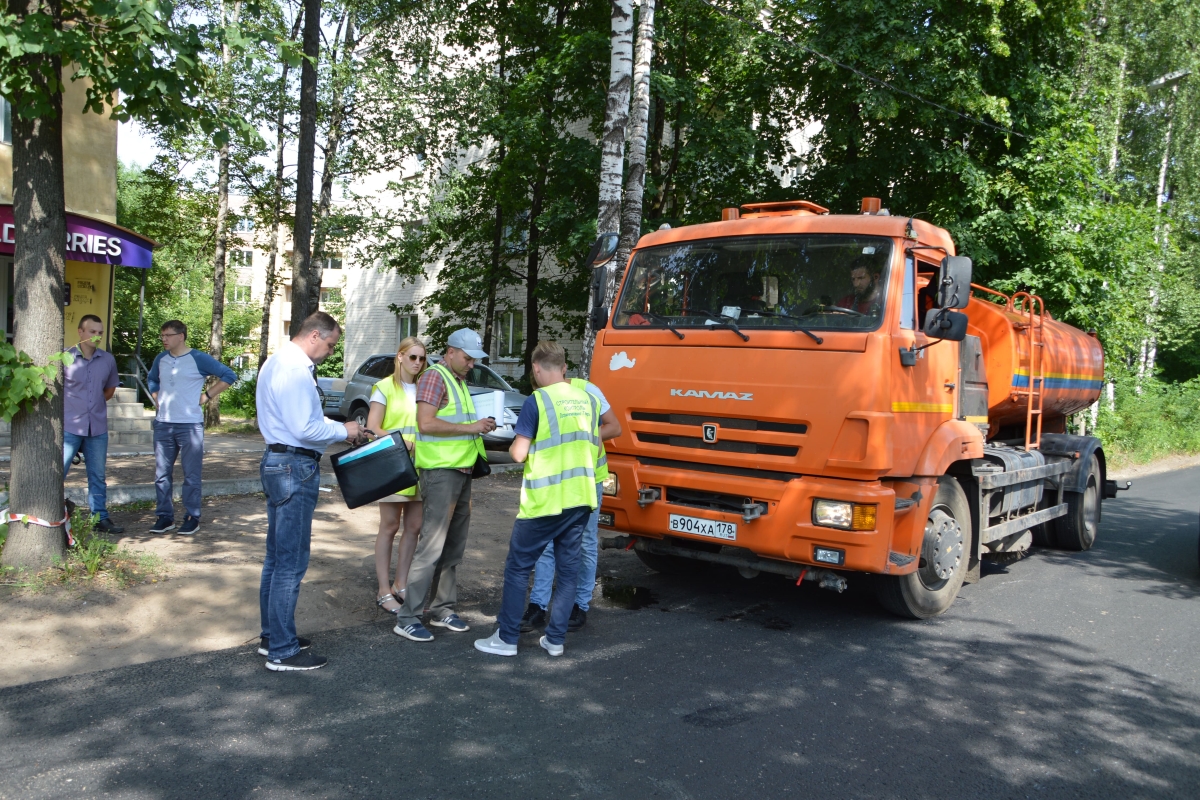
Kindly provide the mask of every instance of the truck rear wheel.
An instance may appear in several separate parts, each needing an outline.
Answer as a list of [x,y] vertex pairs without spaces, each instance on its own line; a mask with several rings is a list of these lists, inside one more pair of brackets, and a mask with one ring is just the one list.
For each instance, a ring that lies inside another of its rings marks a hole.
[[1064,492],[1068,510],[1066,515],[1053,520],[1055,544],[1062,549],[1076,551],[1085,551],[1091,548],[1095,541],[1101,514],[1101,473],[1097,457],[1093,453],[1088,460],[1085,485],[1083,492]]
[[953,477],[939,478],[937,493],[927,519],[918,569],[910,574],[898,576],[877,576],[877,597],[883,606],[896,615],[913,619],[926,619],[943,613],[952,605],[957,596],[967,572],[970,559],[972,536],[968,502],[962,487]]

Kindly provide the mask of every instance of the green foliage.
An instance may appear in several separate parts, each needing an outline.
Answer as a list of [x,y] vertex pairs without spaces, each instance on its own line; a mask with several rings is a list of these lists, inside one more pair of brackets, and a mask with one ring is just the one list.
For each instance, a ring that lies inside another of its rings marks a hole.
[[1128,463],[1141,463],[1175,453],[1200,453],[1200,378],[1173,384],[1153,380],[1143,381],[1140,395],[1133,380],[1121,380],[1116,386],[1114,410],[1110,411],[1102,402],[1096,433],[1104,443],[1109,458]]
[[28,408],[40,398],[52,392],[53,386],[58,374],[59,364],[66,366],[73,362],[73,357],[65,352],[54,355],[46,366],[37,366],[26,353],[16,351],[12,345],[6,342],[0,342],[0,418],[9,423],[19,410]]
[[240,380],[220,394],[219,399],[222,413],[232,413],[238,416],[247,417],[256,417],[256,400],[257,376]]
[[[188,346],[207,352],[212,316],[213,249],[215,242],[216,194],[200,177],[188,177],[162,158],[146,169],[117,166],[118,223],[159,242],[153,269],[146,271],[144,332],[142,342],[142,359],[149,367],[154,356],[162,350],[158,334],[163,321],[180,318],[188,327]],[[124,355],[136,352],[139,292],[142,269],[116,268],[112,351]],[[239,356],[257,351],[261,309],[253,304],[227,303],[224,319],[224,346],[221,360],[228,363]]]

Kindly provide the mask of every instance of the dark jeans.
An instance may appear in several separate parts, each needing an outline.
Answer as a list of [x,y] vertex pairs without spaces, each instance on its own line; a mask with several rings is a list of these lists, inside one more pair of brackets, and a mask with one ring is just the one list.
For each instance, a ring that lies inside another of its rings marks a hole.
[[153,434],[156,468],[157,515],[174,519],[172,498],[173,480],[173,470],[177,457],[181,459],[184,478],[182,494],[183,505],[187,514],[199,520],[201,511],[201,479],[203,458],[204,436],[203,423],[174,423],[155,421]]
[[269,637],[269,659],[288,659],[300,651],[294,617],[301,583],[309,563],[312,519],[319,493],[319,462],[299,454],[266,452],[260,466],[260,474],[267,501],[268,532],[260,588],[261,636]]
[[109,516],[106,506],[106,481],[105,476],[108,433],[90,436],[82,436],[64,431],[64,478],[67,473],[76,454],[81,450],[85,461],[88,484],[88,503],[91,514],[106,520]]
[[401,628],[419,621],[423,613],[426,597],[430,595],[429,609],[431,618],[441,619],[453,613],[457,601],[456,568],[462,562],[468,536],[471,510],[471,475],[452,469],[428,469],[420,472],[420,487],[423,503],[423,517],[420,535],[407,578],[405,600],[397,615],[397,623]]
[[502,606],[497,618],[501,641],[516,645],[519,635],[521,618],[524,610],[530,573],[547,545],[553,543],[556,555],[555,568],[556,586],[550,608],[550,615],[545,631],[547,640],[552,644],[562,644],[575,598],[577,577],[581,556],[581,543],[592,509],[584,506],[565,510],[560,514],[548,517],[515,520],[505,567]]

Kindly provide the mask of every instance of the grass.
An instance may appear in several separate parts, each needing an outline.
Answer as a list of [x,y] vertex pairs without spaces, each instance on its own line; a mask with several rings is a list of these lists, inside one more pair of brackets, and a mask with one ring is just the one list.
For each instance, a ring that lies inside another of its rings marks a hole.
[[253,417],[240,417],[229,415],[223,411],[221,423],[206,429],[206,433],[231,434],[254,434],[260,432]]
[[[165,577],[166,568],[161,558],[154,554],[120,548],[92,526],[95,520],[86,508],[76,508],[72,514],[71,523],[75,545],[67,549],[66,558],[34,574],[9,568],[0,571],[0,586],[39,592],[55,586],[69,589],[96,586],[114,586],[121,589],[148,582],[153,583]],[[7,533],[7,525],[0,540],[0,551]]]

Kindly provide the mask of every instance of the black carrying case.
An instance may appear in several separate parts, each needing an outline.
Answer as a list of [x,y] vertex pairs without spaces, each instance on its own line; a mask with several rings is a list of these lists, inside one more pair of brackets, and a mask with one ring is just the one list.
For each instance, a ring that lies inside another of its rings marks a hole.
[[[394,432],[330,457],[334,472],[348,508],[356,508],[418,484],[418,474],[400,432]],[[393,445],[380,447],[380,442],[388,437],[393,441]]]

